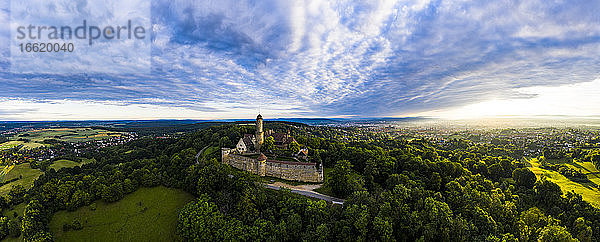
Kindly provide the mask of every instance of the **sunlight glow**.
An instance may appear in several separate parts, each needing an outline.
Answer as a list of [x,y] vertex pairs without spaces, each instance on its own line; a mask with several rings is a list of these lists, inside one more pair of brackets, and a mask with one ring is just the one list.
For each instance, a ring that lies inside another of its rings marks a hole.
[[600,78],[590,82],[558,86],[550,87],[532,87],[516,89],[523,94],[536,95],[532,98],[514,99],[495,99],[467,105],[457,108],[430,111],[417,114],[418,116],[435,117],[450,119],[472,119],[505,116],[560,116],[564,115],[569,116],[593,116],[600,115]]

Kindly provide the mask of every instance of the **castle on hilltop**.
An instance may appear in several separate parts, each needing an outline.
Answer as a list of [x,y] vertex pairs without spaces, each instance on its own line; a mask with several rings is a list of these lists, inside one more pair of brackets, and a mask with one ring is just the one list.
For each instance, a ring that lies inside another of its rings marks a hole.
[[[292,161],[286,161],[274,159],[269,159],[265,154],[261,152],[261,148],[265,141],[265,132],[268,137],[272,137],[274,145],[279,148],[287,149],[289,144],[296,140],[288,133],[276,133],[271,130],[264,132],[263,127],[263,117],[259,114],[256,119],[256,130],[255,134],[245,134],[238,142],[234,149],[226,148],[222,148],[222,162],[230,165],[239,169],[247,171],[260,176],[269,176],[287,180],[307,182],[323,182],[323,169],[322,164],[307,162],[302,162],[296,159],[292,159]],[[303,149],[299,154],[307,155],[309,150]]]
[[244,137],[240,138],[236,146],[237,152],[242,154],[245,153],[260,153],[262,145],[264,144],[265,138],[265,133],[267,137],[272,137],[273,139],[274,146],[279,147],[277,148],[287,149],[289,145],[296,140],[290,135],[289,131],[286,133],[279,133],[272,130],[268,130],[267,132],[264,132],[263,127],[263,117],[259,114],[256,119],[256,130],[255,134],[245,134]]

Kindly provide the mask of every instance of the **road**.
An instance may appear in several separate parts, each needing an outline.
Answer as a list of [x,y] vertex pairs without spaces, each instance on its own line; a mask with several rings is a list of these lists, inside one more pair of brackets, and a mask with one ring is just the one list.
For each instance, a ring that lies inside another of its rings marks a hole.
[[197,153],[195,157],[196,159],[196,164],[199,164],[199,159],[200,155],[204,152],[204,150],[208,148],[210,146],[205,146],[204,148]]
[[[288,188],[286,189],[290,189],[292,193],[294,193],[305,196],[322,200],[333,203],[334,204],[343,204],[345,200],[329,196],[312,191],[296,189],[292,189]],[[266,184],[262,184],[264,185],[264,187],[275,190],[280,190],[281,188],[282,187]],[[206,146],[200,151],[196,154],[196,163],[199,163],[199,158],[202,153],[209,146]]]
[[[334,204],[343,204],[345,200],[329,196],[312,191],[294,189],[290,189],[292,193],[294,193],[309,197],[327,201],[328,202],[330,202]],[[265,184],[264,185],[265,187],[271,189],[276,190],[280,190],[281,188],[282,187]]]

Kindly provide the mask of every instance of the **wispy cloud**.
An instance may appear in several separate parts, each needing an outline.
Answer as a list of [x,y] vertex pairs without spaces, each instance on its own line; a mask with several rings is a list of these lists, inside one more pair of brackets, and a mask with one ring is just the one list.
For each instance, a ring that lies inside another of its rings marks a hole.
[[[51,75],[10,73],[7,65],[8,51],[0,51],[0,97],[30,101],[59,100],[105,105],[109,102],[177,109],[182,116],[239,117],[256,112],[260,108],[271,115],[290,116],[395,116],[461,107],[491,100],[517,100],[537,97],[535,93],[523,92],[523,88],[561,85],[590,82],[598,77],[600,41],[600,3],[592,1],[442,1],[426,0],[404,1],[226,1],[162,1],[152,1],[152,72],[146,75],[93,74]],[[135,113],[117,104],[104,118],[118,118],[121,113]],[[0,7],[0,19],[8,19],[9,9],[5,1]],[[9,41],[7,26],[0,28],[0,42]],[[73,111],[70,116],[77,119],[83,112]]]

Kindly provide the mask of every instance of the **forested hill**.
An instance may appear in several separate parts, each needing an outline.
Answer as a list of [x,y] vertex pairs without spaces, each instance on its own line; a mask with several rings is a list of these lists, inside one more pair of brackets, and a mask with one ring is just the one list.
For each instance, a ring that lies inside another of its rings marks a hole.
[[[100,199],[110,202],[117,201],[140,187],[164,186],[182,189],[196,196],[196,200],[187,204],[179,214],[178,234],[185,240],[299,241],[357,241],[373,240],[392,241],[575,241],[598,241],[600,233],[600,211],[572,192],[563,194],[559,186],[547,180],[539,180],[516,159],[515,151],[491,144],[475,144],[460,140],[454,140],[444,145],[436,145],[427,140],[392,139],[382,134],[355,129],[296,126],[284,124],[267,124],[266,128],[290,130],[300,145],[309,148],[311,161],[323,163],[327,169],[324,191],[347,199],[343,206],[329,204],[283,191],[268,190],[257,184],[257,177],[222,164],[218,160],[220,147],[233,147],[242,134],[254,132],[254,127],[231,124],[206,128],[177,139],[143,139],[101,150],[92,156],[97,161],[77,167],[46,171],[29,190],[16,189],[0,200],[2,207],[6,208],[23,202],[27,204],[20,231],[27,241],[52,240],[48,225],[53,213],[60,210],[72,210]],[[5,216],[0,221],[0,234],[6,236],[11,223]],[[205,146],[213,147],[203,153],[198,165],[194,156]]]

